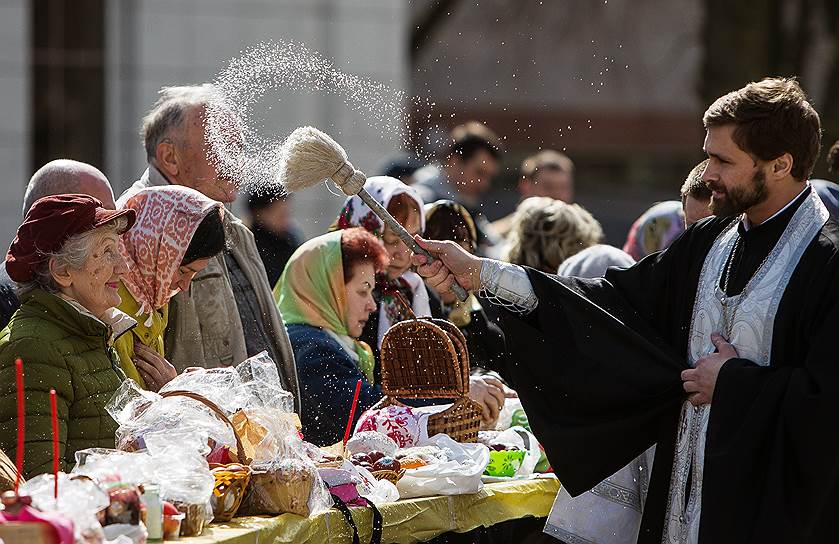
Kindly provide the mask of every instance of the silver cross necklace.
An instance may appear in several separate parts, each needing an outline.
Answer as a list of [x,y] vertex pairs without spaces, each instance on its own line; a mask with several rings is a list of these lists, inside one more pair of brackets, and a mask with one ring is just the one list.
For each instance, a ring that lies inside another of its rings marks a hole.
[[[738,233],[737,238],[729,256],[728,264],[725,269],[725,273],[722,279],[722,293],[720,300],[723,310],[723,326],[725,334],[725,341],[730,342],[732,330],[739,305],[751,289],[754,279],[766,263],[773,250],[770,250],[748,281],[740,294],[735,296],[729,297],[727,294],[730,282],[730,277],[734,259],[737,250],[741,242],[742,238]],[[736,298],[736,300],[729,309],[730,298]]]

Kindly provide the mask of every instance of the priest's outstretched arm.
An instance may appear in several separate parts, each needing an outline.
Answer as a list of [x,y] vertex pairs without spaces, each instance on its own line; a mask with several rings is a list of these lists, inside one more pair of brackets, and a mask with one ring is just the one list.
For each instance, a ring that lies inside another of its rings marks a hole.
[[[669,266],[657,266],[664,256],[656,256],[614,276],[613,281],[560,278],[510,264],[475,257],[446,242],[417,241],[441,259],[428,264],[422,256],[414,256],[414,264],[430,286],[439,292],[447,292],[455,281],[470,292],[479,290],[507,308],[502,317],[510,355],[504,377],[517,389],[533,426],[564,485],[574,494],[587,491],[655,444],[661,425],[675,427],[672,417],[685,397],[679,372],[686,368],[685,356],[675,356],[648,321],[657,314],[656,305],[662,297],[652,286],[659,285],[663,292]],[[639,291],[635,299],[623,295],[623,290]]]

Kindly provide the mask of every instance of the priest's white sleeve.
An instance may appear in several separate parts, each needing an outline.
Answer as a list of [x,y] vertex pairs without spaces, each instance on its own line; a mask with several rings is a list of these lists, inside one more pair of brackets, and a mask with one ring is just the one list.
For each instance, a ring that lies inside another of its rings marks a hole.
[[494,304],[503,306],[517,313],[527,314],[533,311],[538,305],[538,301],[526,271],[520,266],[491,259],[483,259],[480,275],[481,285],[480,295]]

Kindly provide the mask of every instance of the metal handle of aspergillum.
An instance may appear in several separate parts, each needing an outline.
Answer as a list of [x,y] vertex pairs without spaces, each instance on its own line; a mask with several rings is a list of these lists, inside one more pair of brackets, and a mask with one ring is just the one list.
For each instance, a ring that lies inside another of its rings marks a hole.
[[[362,188],[357,194],[371,209],[378,216],[389,226],[414,253],[425,256],[428,260],[429,264],[435,260],[432,255],[418,244],[402,225],[397,222],[387,210],[364,189]],[[456,283],[452,286],[452,290],[460,302],[466,301],[468,295],[465,289]]]

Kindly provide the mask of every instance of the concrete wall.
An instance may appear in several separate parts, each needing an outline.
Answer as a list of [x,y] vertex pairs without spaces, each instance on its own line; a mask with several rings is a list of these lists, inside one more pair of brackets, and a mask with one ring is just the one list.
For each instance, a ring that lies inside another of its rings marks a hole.
[[[406,25],[407,7],[403,2],[388,0],[283,0],[269,2],[253,0],[114,0],[109,3],[107,93],[107,174],[117,188],[125,188],[142,173],[146,163],[137,132],[141,117],[154,101],[160,86],[209,82],[240,51],[263,40],[294,40],[334,61],[337,67],[347,72],[371,78],[401,90],[407,87],[407,48]],[[285,135],[301,124],[312,124],[332,133],[345,146],[355,166],[368,171],[385,155],[399,149],[401,136],[395,135],[384,138],[344,105],[338,98],[311,93],[287,93],[268,119],[272,131]],[[293,203],[294,214],[306,235],[320,234],[335,217],[342,198],[332,195],[322,186],[299,195]],[[238,200],[233,209],[241,215],[242,205]]]
[[27,0],[0,0],[0,245],[4,255],[21,220],[21,205],[25,184],[29,177],[29,120],[28,116],[29,90],[29,21]]

